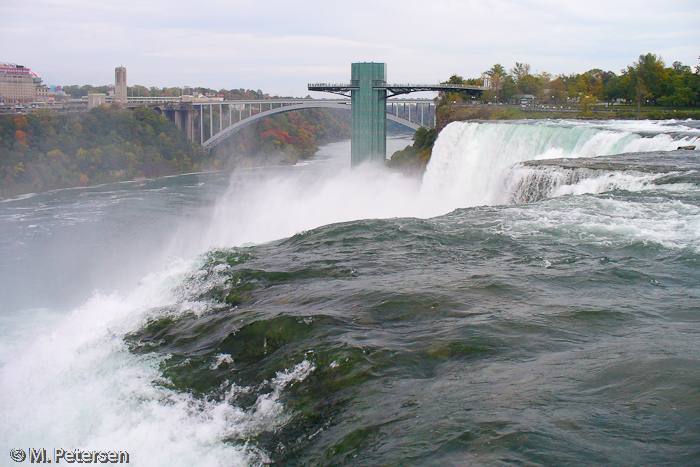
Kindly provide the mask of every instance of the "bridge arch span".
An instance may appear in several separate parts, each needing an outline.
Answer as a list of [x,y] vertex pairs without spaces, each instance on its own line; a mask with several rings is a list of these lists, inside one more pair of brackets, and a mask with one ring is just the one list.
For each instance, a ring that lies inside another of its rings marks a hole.
[[[241,130],[260,120],[279,113],[316,108],[325,108],[351,110],[351,105],[348,101],[328,102],[315,102],[311,100],[307,103],[298,103],[270,109],[256,114],[242,120],[228,127],[217,133],[202,143],[202,145],[208,152],[226,139]],[[420,125],[403,118],[387,112],[387,118],[415,130],[419,129]],[[204,110],[202,105],[199,112]]]

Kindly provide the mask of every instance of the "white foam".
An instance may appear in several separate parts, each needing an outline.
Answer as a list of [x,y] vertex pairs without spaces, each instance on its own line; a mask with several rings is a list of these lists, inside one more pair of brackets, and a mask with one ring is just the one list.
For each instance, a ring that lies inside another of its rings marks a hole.
[[622,189],[630,191],[639,191],[650,186],[660,175],[647,175],[627,173],[608,173],[595,178],[589,178],[582,180],[575,184],[558,186],[551,192],[551,197],[555,197],[571,195],[594,194],[608,192],[614,190]]
[[512,207],[508,209],[515,215],[505,217],[501,225],[502,232],[517,238],[543,235],[556,237],[562,242],[576,244],[589,244],[601,246],[625,246],[635,244],[653,244],[672,249],[689,249],[700,254],[700,207],[664,198],[657,199],[653,202],[646,201],[640,202],[612,198],[590,197],[579,197],[574,201],[555,198],[539,203]]
[[265,242],[286,237],[321,226],[336,223],[370,218],[417,217],[430,217],[449,212],[452,208],[440,202],[420,195],[420,181],[382,168],[365,166],[351,170],[347,167],[336,172],[323,173],[316,178],[289,174],[253,181],[235,178],[227,191],[217,202],[208,225],[195,227],[178,233],[173,250],[196,254],[215,247],[239,246]]
[[502,203],[513,202],[518,203],[535,201],[547,198],[569,195],[596,194],[621,189],[631,191],[638,191],[653,186],[655,181],[664,175],[632,172],[609,172],[579,168],[566,168],[555,166],[542,166],[532,167],[518,164],[510,168],[508,175],[504,182]]
[[95,295],[82,306],[69,313],[38,325],[24,344],[16,344],[4,353],[0,370],[0,415],[0,437],[4,451],[19,447],[37,447],[73,449],[124,450],[129,452],[133,465],[162,466],[187,466],[196,465],[233,466],[264,462],[268,457],[256,448],[247,445],[233,446],[224,440],[253,431],[278,426],[286,420],[283,408],[277,400],[285,386],[304,379],[314,368],[307,360],[286,372],[280,372],[272,383],[273,391],[263,397],[255,408],[249,411],[240,410],[230,401],[205,401],[169,389],[160,383],[159,357],[133,355],[124,344],[124,336],[141,328],[148,319],[164,314],[178,315],[198,312],[197,303],[187,299],[212,286],[212,277],[202,278],[199,287],[196,261],[172,260],[164,270],[146,277],[138,288],[128,295]]

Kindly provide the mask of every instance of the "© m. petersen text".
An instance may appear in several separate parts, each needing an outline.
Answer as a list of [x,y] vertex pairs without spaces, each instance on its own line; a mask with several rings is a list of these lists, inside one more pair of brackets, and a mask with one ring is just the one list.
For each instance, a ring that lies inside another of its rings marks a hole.
[[67,450],[60,448],[55,449],[51,452],[44,448],[37,449],[31,448],[26,451],[19,449],[14,449],[10,451],[10,458],[16,462],[24,462],[26,459],[30,463],[36,463],[45,464],[54,463],[59,464],[63,462],[71,464],[75,463],[86,464],[129,464],[129,454],[125,451],[109,451],[87,450],[73,449],[75,450]]

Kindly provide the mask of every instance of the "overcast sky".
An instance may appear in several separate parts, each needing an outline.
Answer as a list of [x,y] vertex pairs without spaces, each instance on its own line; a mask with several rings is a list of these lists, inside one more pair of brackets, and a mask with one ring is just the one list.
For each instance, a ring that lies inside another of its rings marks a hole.
[[273,95],[302,97],[310,94],[305,87],[309,82],[348,82],[351,62],[368,61],[387,62],[389,83],[437,83],[456,73],[465,77],[477,77],[498,62],[510,69],[516,61],[530,64],[533,72],[580,73],[596,67],[618,73],[645,52],[660,55],[668,65],[676,61],[696,67],[700,53],[700,0],[534,0],[520,1],[498,0],[303,0],[294,2],[285,0],[0,0],[0,61],[22,64],[41,75],[46,84],[113,84],[115,66],[126,66],[128,83],[148,86],[202,86],[218,89],[260,89]]

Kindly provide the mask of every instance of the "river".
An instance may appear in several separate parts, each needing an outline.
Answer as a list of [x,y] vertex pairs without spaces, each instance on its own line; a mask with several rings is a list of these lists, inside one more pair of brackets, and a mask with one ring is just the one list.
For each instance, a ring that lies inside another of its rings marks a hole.
[[[328,145],[312,160],[294,166],[196,174],[39,194],[0,202],[0,456],[45,449],[53,462],[56,450],[125,451],[135,466],[362,465],[372,466],[519,465],[700,465],[700,159],[697,151],[677,150],[679,146],[700,145],[700,125],[692,121],[556,121],[453,123],[441,132],[423,180],[372,167],[349,168],[349,141]],[[400,138],[390,140],[389,153],[408,144]]]

